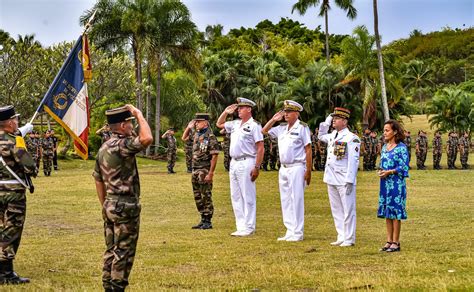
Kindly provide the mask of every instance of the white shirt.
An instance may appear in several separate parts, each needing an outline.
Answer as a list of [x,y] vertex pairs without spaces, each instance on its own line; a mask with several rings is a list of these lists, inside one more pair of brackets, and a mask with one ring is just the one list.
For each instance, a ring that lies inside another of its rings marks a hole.
[[[320,124],[318,138],[327,144],[327,159],[323,181],[328,184],[333,185],[344,185],[348,183],[356,185],[357,180],[356,179],[358,170],[360,150],[360,141],[359,137],[351,132],[346,128],[338,132],[335,129],[332,133],[328,133],[329,126],[324,122]],[[345,149],[344,155],[337,156],[335,152],[337,145]]]
[[256,142],[263,141],[262,126],[258,123],[251,117],[247,122],[243,123],[241,119],[226,122],[224,125],[226,132],[231,134],[230,140],[230,144],[229,153],[232,158],[251,157],[256,157],[257,151]]
[[311,144],[310,131],[308,126],[301,124],[299,118],[295,123],[292,128],[288,130],[288,124],[284,123],[270,129],[268,133],[273,137],[278,138],[278,142],[280,163],[285,164],[290,164],[300,162],[306,163],[306,156],[305,145]]

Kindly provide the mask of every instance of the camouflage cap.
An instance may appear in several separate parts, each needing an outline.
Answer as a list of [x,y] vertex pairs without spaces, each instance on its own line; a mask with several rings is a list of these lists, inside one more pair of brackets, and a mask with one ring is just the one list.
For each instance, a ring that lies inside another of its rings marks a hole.
[[18,115],[21,115],[16,113],[13,105],[8,105],[6,106],[0,107],[0,121],[4,121],[20,116]]
[[120,123],[126,121],[135,119],[131,114],[127,107],[123,106],[118,108],[107,110],[105,113],[107,117],[107,120],[108,124],[113,124]]

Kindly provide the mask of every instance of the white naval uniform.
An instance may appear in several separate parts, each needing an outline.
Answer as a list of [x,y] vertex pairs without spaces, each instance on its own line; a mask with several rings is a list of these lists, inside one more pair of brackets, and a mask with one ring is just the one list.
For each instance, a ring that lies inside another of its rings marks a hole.
[[305,181],[304,177],[306,169],[306,155],[305,146],[311,143],[310,131],[308,126],[297,120],[289,131],[287,123],[283,123],[269,130],[269,135],[278,139],[279,155],[281,166],[279,170],[279,184],[283,221],[284,224],[287,229],[285,237],[286,240],[302,240],[304,229],[304,197]]
[[[356,178],[359,164],[360,144],[360,139],[346,128],[338,132],[335,129],[332,133],[328,133],[329,126],[324,122],[320,124],[318,138],[322,141],[327,143],[327,160],[323,180],[327,185],[331,208],[337,234],[337,241],[348,245],[355,244],[356,234]],[[337,144],[345,143],[345,152],[344,156],[338,158],[334,152]],[[352,191],[347,195],[348,184],[352,184]]]
[[255,167],[257,151],[256,142],[263,141],[262,126],[251,118],[243,124],[240,119],[226,122],[224,126],[227,133],[231,133],[230,140],[230,147],[229,152],[231,159],[229,171],[231,196],[232,204],[236,221],[236,225],[237,231],[246,234],[254,232],[256,224],[256,183],[251,181],[251,172]]

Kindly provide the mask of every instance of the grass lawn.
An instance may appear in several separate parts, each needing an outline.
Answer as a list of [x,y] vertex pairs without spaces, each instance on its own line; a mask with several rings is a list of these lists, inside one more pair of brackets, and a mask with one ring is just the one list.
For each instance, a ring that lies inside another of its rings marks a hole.
[[[474,204],[473,195],[474,172],[459,170],[411,170],[408,185],[408,220],[402,224],[401,253],[388,254],[377,251],[385,241],[385,220],[376,218],[379,180],[373,172],[359,172],[357,191],[357,245],[350,248],[333,247],[328,244],[336,238],[327,195],[321,172],[313,172],[312,182],[305,194],[305,241],[293,243],[275,241],[286,232],[282,222],[279,197],[277,172],[262,172],[257,181],[257,233],[249,238],[234,238],[229,235],[235,228],[229,193],[228,174],[223,170],[221,154],[214,184],[215,213],[213,230],[191,230],[191,226],[199,221],[191,190],[190,175],[185,172],[184,160],[181,153],[178,159],[176,175],[167,175],[165,163],[139,159],[139,167],[142,190],[142,211],[140,236],[137,255],[130,279],[130,291],[154,291],[166,289],[271,290],[346,290],[350,289],[397,290],[474,290],[474,269],[472,255]],[[2,291],[30,290],[51,291],[65,290],[96,291],[101,289],[101,268],[104,245],[101,212],[91,174],[94,161],[60,161],[60,170],[47,178],[41,174],[35,181],[37,191],[28,197],[28,213],[21,247],[15,264],[19,274],[31,278],[32,283],[21,287],[0,287]],[[427,166],[432,169],[432,160],[429,154]]]

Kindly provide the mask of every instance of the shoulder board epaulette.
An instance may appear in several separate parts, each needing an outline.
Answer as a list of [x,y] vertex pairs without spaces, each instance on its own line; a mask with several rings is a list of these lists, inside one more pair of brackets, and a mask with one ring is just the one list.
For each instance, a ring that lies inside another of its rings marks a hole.
[[305,127],[308,127],[308,124],[302,121],[300,121],[300,124]]
[[356,137],[351,141],[354,143],[361,143],[359,138],[357,137]]
[[255,120],[253,121],[259,125],[261,125],[261,123],[259,121]]
[[282,126],[286,126],[288,123],[286,122],[282,122],[278,125]]

